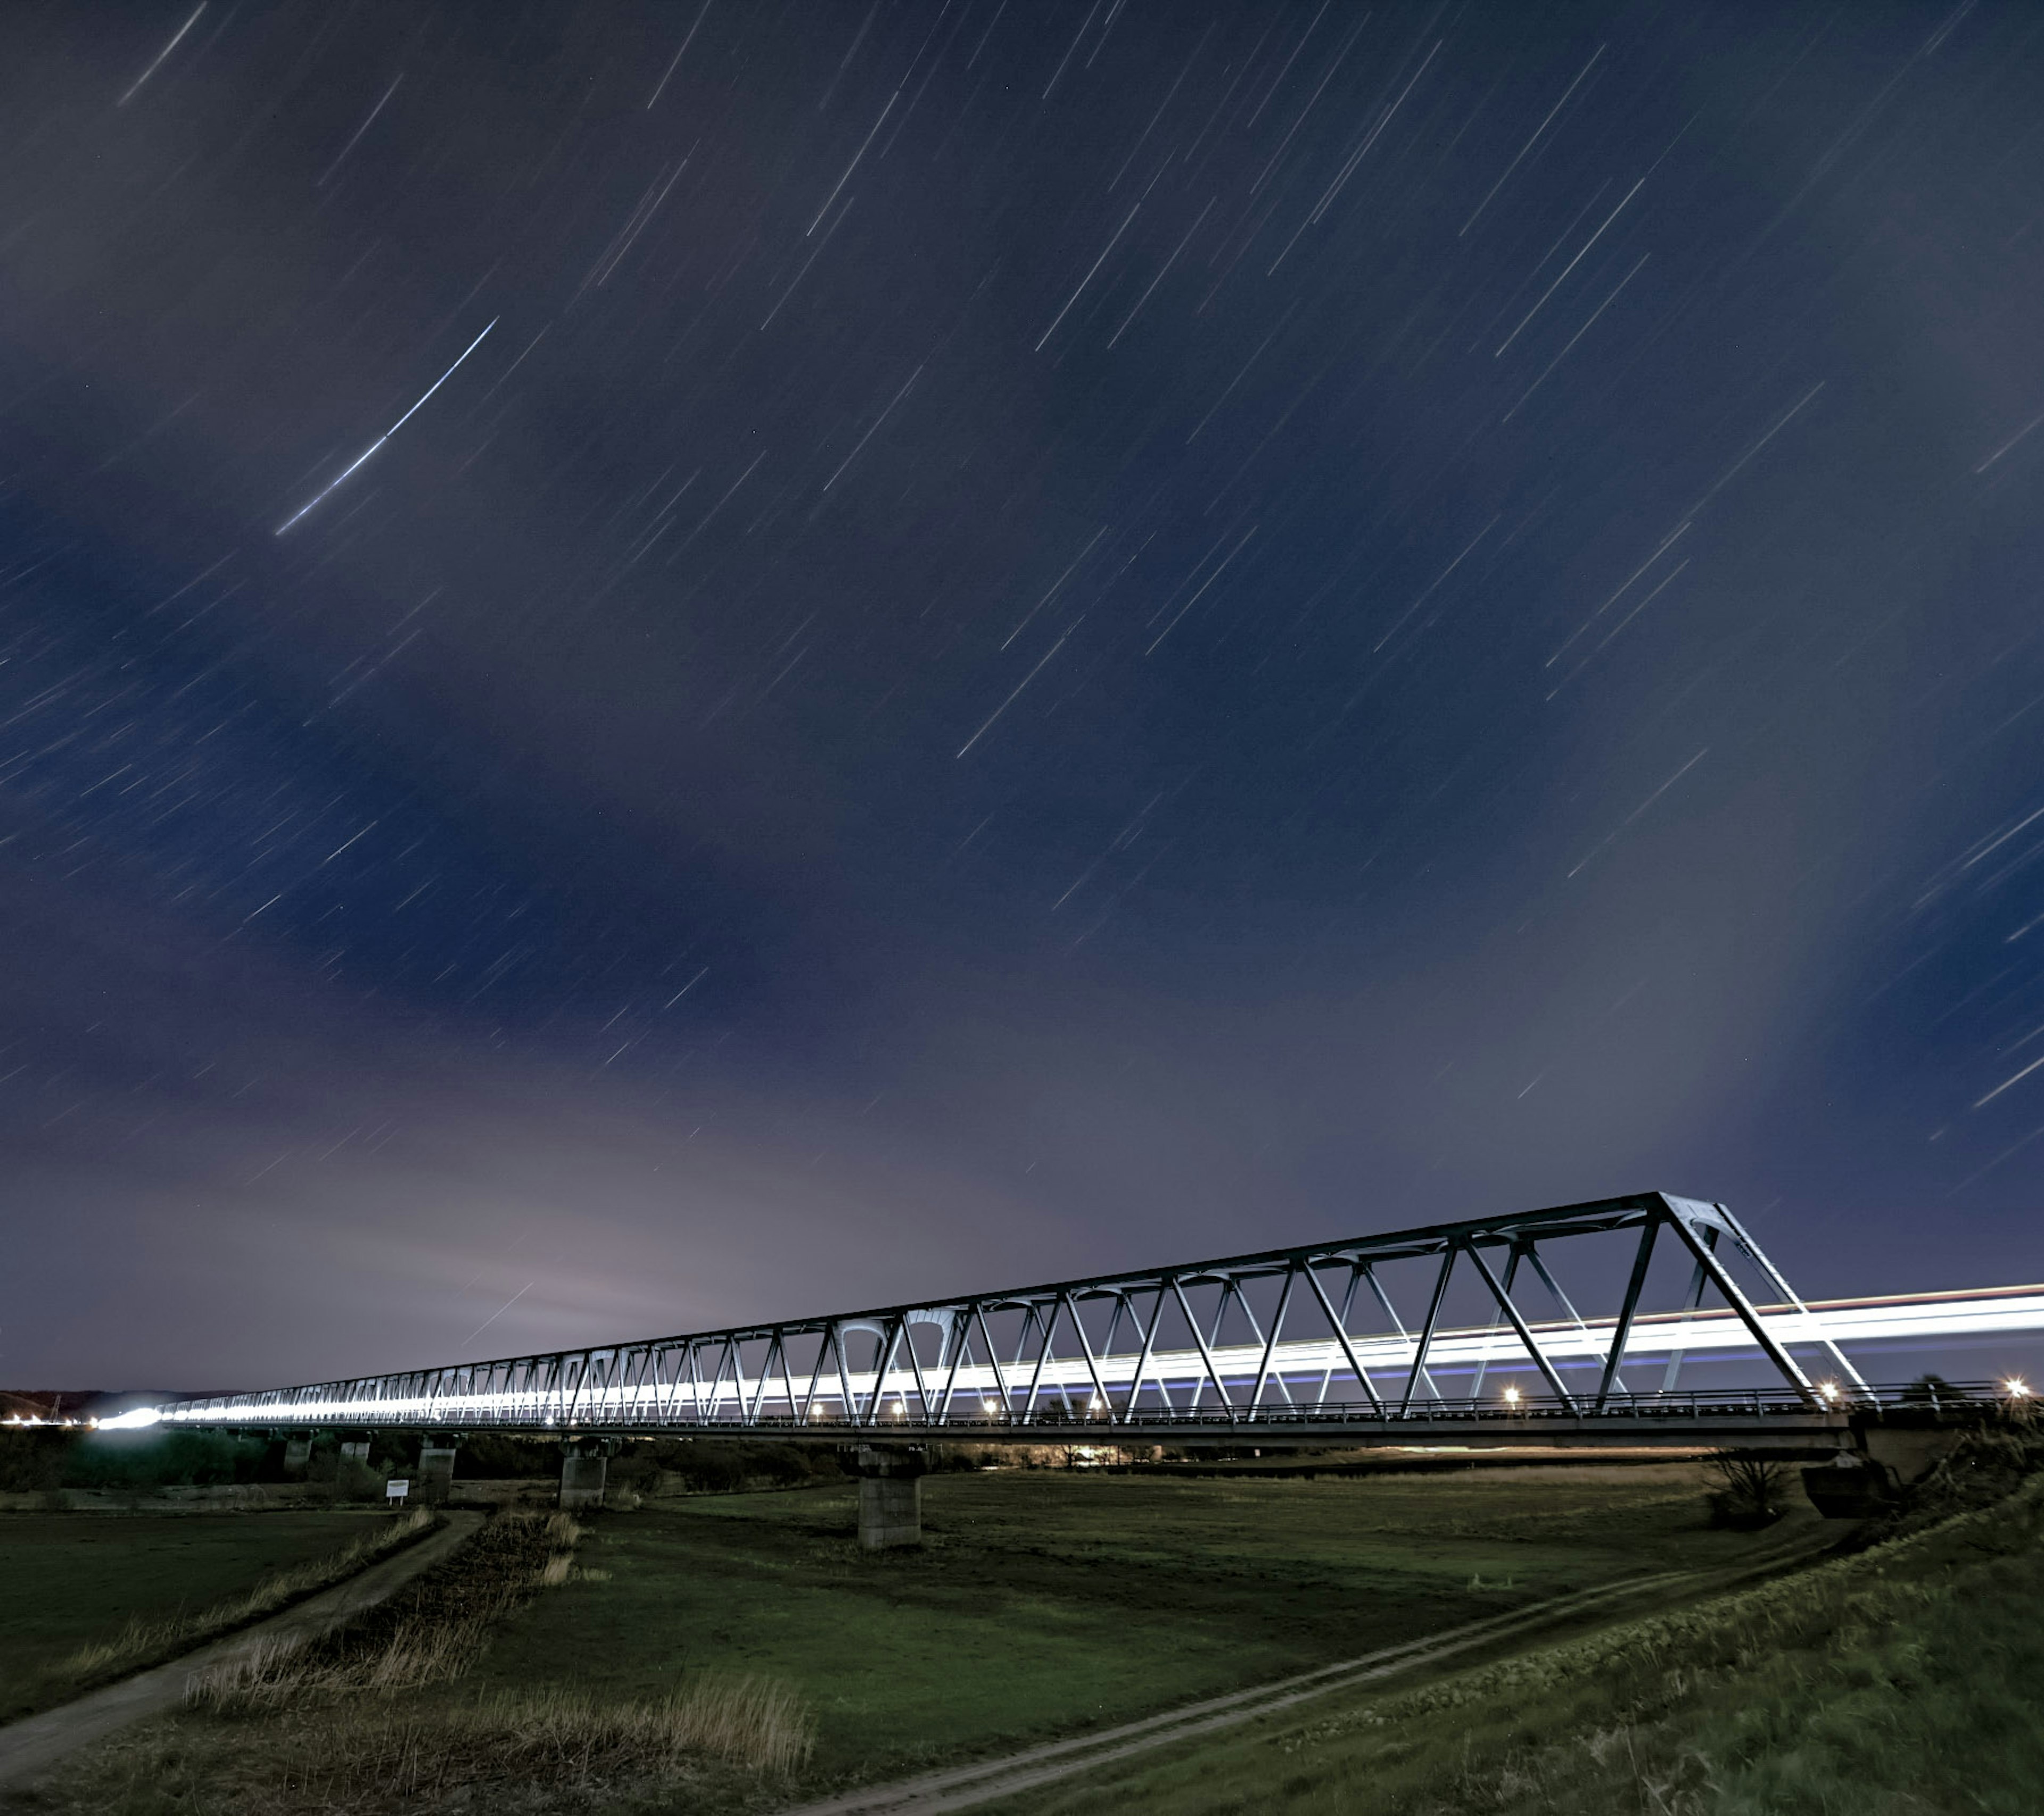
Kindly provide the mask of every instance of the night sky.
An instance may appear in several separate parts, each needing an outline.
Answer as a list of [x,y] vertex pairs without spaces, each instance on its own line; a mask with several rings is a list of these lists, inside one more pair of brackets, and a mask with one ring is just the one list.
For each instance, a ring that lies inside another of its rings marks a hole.
[[8,1237],[0,1375],[17,1386],[256,1385],[828,1310],[1658,1187],[1730,1202],[1808,1295],[1984,1285],[2044,1276],[2044,12],[2032,5],[1288,6],[1169,0],[299,5],[151,3],[0,14],[0,1099]]

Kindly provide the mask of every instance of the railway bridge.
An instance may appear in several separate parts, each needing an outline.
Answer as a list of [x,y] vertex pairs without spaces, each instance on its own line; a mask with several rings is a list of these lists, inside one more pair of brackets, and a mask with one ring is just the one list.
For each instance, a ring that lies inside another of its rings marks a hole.
[[1724,1205],[1655,1191],[1203,1262],[614,1345],[173,1401],[132,1422],[294,1433],[397,1428],[425,1433],[421,1477],[444,1492],[461,1433],[489,1431],[552,1436],[564,1445],[563,1501],[600,1499],[607,1453],[632,1437],[770,1438],[859,1447],[863,1538],[875,1545],[916,1536],[921,1448],[929,1444],[1302,1447],[1659,1446],[1763,1450],[1914,1473],[1984,1402],[2025,1410],[2028,1387],[2014,1379],[1954,1389],[1884,1380],[1876,1358],[2044,1330],[2044,1286],[1807,1303]]

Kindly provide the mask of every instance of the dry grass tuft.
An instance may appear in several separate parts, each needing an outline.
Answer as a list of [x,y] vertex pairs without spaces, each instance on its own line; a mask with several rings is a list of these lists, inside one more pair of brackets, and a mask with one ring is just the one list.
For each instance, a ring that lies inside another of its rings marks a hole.
[[278,1644],[259,1646],[242,1658],[195,1675],[186,1687],[186,1706],[220,1715],[244,1717],[275,1714],[299,1704],[321,1704],[363,1692],[392,1694],[465,1676],[486,1645],[492,1625],[521,1603],[532,1585],[553,1586],[567,1583],[574,1568],[572,1548],[585,1529],[568,1516],[515,1513],[498,1516],[457,1565],[470,1579],[450,1596],[435,1595],[431,1579],[351,1632],[311,1646]]
[[705,1673],[692,1678],[663,1702],[604,1705],[563,1689],[500,1694],[455,1713],[452,1726],[493,1753],[535,1775],[555,1779],[620,1770],[671,1771],[693,1753],[707,1754],[774,1776],[790,1776],[808,1761],[815,1744],[815,1718],[795,1690],[779,1680],[755,1675],[728,1676]]

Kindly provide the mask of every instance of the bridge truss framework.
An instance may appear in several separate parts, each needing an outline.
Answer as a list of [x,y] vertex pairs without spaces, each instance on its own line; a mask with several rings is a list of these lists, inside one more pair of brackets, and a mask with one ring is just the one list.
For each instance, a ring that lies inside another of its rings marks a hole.
[[[1493,1442],[1711,1441],[1727,1433],[1842,1431],[1847,1413],[1894,1397],[1868,1386],[1818,1318],[1723,1205],[1654,1192],[1155,1270],[652,1340],[172,1402],[159,1411],[171,1422],[218,1427],[436,1427],[528,1432],[1067,1443],[1201,1439],[1303,1442],[1416,1441],[1431,1436]],[[1556,1244],[1629,1235],[1631,1256],[1615,1310],[1586,1318],[1556,1279],[1547,1256]],[[1677,1384],[1685,1356],[1757,1360],[1765,1383],[1684,1391]],[[1668,1242],[1689,1262],[1689,1287],[1672,1310],[1643,1302],[1657,1245]],[[1400,1263],[1421,1268],[1424,1306],[1409,1327],[1394,1306],[1381,1271]],[[1490,1322],[1451,1325],[1443,1314],[1457,1283],[1496,1307]],[[1658,1387],[1628,1389],[1621,1369],[1647,1356],[1666,1359]],[[1562,1314],[1534,1321],[1522,1304],[1528,1275]],[[1727,1265],[1736,1257],[1775,1303],[1756,1304]],[[1823,1355],[1825,1375],[1813,1379],[1792,1349]],[[1468,1394],[1443,1393],[1439,1376],[1467,1373]]]

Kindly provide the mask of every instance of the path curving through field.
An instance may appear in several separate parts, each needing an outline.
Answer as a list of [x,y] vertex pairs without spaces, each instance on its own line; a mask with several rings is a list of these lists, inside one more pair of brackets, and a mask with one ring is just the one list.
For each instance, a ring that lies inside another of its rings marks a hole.
[[333,1630],[382,1601],[458,1549],[483,1523],[481,1514],[458,1510],[448,1514],[446,1526],[340,1583],[248,1627],[174,1660],[0,1729],[0,1799],[46,1774],[67,1756],[139,1720],[173,1710],[182,1705],[189,1679],[204,1670],[237,1660],[279,1639],[305,1643]]
[[881,1785],[866,1787],[785,1809],[780,1816],[936,1816],[1011,1796],[1139,1753],[1268,1715],[1330,1693],[1389,1679],[1475,1649],[1553,1626],[1609,1602],[1682,1585],[1692,1590],[1708,1579],[1713,1591],[1781,1568],[1785,1559],[1779,1555],[1735,1572],[1683,1571],[1646,1574],[1555,1598],[1253,1688],[1207,1699],[1110,1729]]

